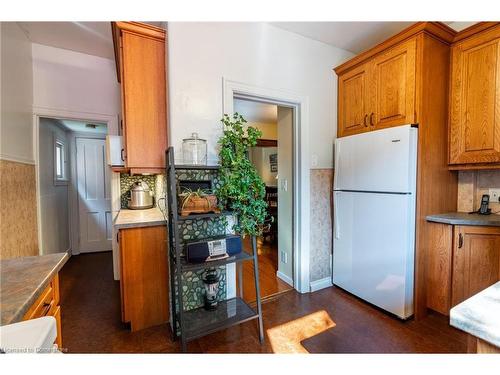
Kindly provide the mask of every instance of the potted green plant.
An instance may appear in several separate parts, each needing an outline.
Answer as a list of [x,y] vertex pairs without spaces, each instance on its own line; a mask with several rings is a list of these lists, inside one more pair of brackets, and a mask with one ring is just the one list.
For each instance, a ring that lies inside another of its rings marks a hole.
[[179,195],[181,201],[180,214],[184,216],[185,215],[205,213],[215,212],[219,212],[219,209],[217,205],[217,199],[215,195],[209,190],[202,189],[192,190],[188,188],[184,188]]
[[219,185],[215,192],[219,202],[219,206],[233,211],[237,219],[233,229],[243,237],[247,235],[260,236],[263,230],[266,217],[267,204],[265,200],[265,185],[248,157],[249,148],[255,146],[262,133],[259,129],[250,126],[245,127],[246,120],[239,114],[235,113],[232,118],[225,113],[222,119],[223,135],[219,140],[220,176]]

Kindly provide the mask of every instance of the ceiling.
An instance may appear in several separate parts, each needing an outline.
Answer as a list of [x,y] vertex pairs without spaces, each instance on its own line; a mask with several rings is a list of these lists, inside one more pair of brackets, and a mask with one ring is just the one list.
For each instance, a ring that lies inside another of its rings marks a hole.
[[[65,129],[73,132],[86,133],[103,134],[107,134],[107,125],[105,124],[92,122],[90,123],[78,121],[70,120],[57,120]],[[97,126],[95,128],[86,126],[90,124]]]
[[[416,22],[274,22],[272,25],[333,46],[349,51],[355,54],[362,52],[372,47]],[[475,22],[444,22],[457,31],[461,31]]]
[[[353,53],[359,53],[379,43],[415,22],[273,22],[272,25],[333,46],[347,50]],[[113,47],[110,22],[18,22],[20,26],[32,42],[75,51],[110,59],[114,59]],[[445,22],[458,31],[468,26],[474,22]],[[155,26],[161,26],[164,22],[145,22]]]
[[246,100],[238,99],[234,99],[234,111],[240,114],[249,122],[261,123],[268,124],[277,124],[277,105],[270,104]]
[[[110,22],[18,22],[19,25],[27,35],[31,42],[79,52],[110,59],[114,59],[114,54]],[[145,22],[155,26],[160,26],[161,22]]]

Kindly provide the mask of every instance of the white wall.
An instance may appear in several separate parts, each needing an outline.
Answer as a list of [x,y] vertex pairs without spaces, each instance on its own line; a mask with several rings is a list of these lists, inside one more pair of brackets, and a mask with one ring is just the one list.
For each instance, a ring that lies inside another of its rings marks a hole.
[[349,52],[273,27],[266,23],[187,23],[171,22],[168,26],[170,121],[171,140],[178,156],[183,138],[197,131],[201,137],[208,140],[209,162],[216,163],[216,143],[221,134],[221,126],[219,121],[222,116],[222,78],[261,87],[284,90],[309,98],[309,125],[311,148],[311,155],[317,155],[318,167],[333,167],[333,144],[336,128],[336,77],[332,69],[353,55]]
[[65,146],[65,158],[68,162],[66,166],[66,174],[69,178],[70,165],[69,167],[69,141],[68,132],[60,128],[56,120],[40,118],[39,139],[39,172],[41,241],[40,246],[41,250],[41,254],[48,254],[67,251],[70,246],[68,204],[68,184],[62,185],[55,185],[54,180],[54,142],[55,138],[62,141]]
[[120,91],[116,76],[115,64],[112,60],[39,44],[32,44],[33,64],[33,103],[35,107],[81,112],[110,115],[117,115],[120,111]]
[[34,164],[32,129],[33,78],[32,69],[32,58],[31,43],[16,23],[12,22],[1,22],[1,96],[0,157],[4,159]]

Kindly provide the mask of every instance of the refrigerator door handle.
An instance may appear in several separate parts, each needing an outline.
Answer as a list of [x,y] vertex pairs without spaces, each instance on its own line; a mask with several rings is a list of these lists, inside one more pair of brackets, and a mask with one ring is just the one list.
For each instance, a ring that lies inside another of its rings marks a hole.
[[335,239],[340,239],[340,227],[338,219],[337,208],[338,199],[337,198],[339,194],[339,192],[334,192],[334,208],[333,206],[334,212],[334,235]]

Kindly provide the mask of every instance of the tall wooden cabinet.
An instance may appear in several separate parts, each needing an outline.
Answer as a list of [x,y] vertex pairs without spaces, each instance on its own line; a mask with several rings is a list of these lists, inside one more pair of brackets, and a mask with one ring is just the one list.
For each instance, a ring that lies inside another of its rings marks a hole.
[[408,124],[415,124],[418,128],[418,147],[416,229],[414,300],[415,314],[417,318],[424,317],[427,311],[426,298],[426,254],[432,240],[431,229],[424,217],[434,213],[455,211],[457,204],[457,173],[448,170],[448,159],[447,150],[448,130],[447,126],[448,108],[450,45],[456,32],[444,24],[437,22],[419,22],[371,49],[335,68],[338,78],[338,137],[348,136],[364,132]]
[[[457,169],[500,168],[500,24],[486,28],[479,24],[471,29],[464,39],[460,39],[452,45],[450,100],[450,131],[449,162],[452,167]],[[470,34],[477,28],[479,32]]]
[[165,154],[168,144],[167,107],[166,58],[166,31],[160,28],[136,22],[113,22],[112,25],[118,80],[121,84],[123,149],[122,158],[125,162],[125,167],[133,173],[160,173],[165,167]]

